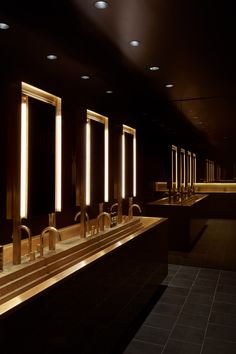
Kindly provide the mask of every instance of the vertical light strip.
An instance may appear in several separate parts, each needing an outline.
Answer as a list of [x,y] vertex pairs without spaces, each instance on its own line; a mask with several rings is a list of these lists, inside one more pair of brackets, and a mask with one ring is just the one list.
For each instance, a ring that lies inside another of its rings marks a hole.
[[172,183],[171,188],[173,188],[174,182],[173,183],[174,178],[174,174],[173,170],[174,166],[174,152],[172,149],[171,156],[171,181]]
[[90,121],[91,120],[87,119],[86,128],[86,205],[90,205],[90,191],[91,175],[90,177],[91,169],[91,132]]
[[190,156],[189,158],[190,162],[190,185],[192,185],[192,158],[190,153],[189,157]]
[[121,168],[122,172],[122,197],[124,200],[125,196],[125,134],[123,131],[122,138],[122,170]]
[[109,143],[108,124],[108,119],[105,120],[104,139],[104,201],[107,202],[108,202],[109,198]]
[[61,210],[61,189],[62,183],[61,179],[62,173],[62,118],[60,113],[56,113],[55,126],[56,131],[55,138],[55,211],[60,212]]
[[27,101],[28,101],[26,96],[22,96],[21,109],[21,150],[20,183],[20,216],[21,218],[25,218],[27,217],[28,209],[28,106]]
[[185,158],[186,160],[185,156],[185,152],[183,156],[184,171],[184,184],[183,182],[184,186],[185,188],[186,186],[186,163]]
[[133,140],[133,196],[136,197],[136,180],[137,176],[136,165],[136,159],[137,155],[136,150],[136,133],[134,133]]
[[176,182],[176,190],[178,187],[178,154],[176,149],[175,153],[176,159],[175,158],[176,164],[176,172],[175,170],[176,178],[175,176]]

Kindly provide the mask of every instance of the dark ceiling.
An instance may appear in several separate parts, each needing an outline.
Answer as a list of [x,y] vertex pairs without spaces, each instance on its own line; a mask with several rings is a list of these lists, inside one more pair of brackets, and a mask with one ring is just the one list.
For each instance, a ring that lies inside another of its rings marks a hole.
[[[233,9],[233,1],[218,2],[210,0],[204,1],[190,0],[109,0],[110,6],[102,11],[94,7],[94,0],[62,0],[20,1],[8,0],[0,3],[0,22],[7,22],[10,26],[8,31],[0,30],[1,55],[1,70],[4,74],[5,67],[14,76],[17,66],[26,67],[33,72],[40,70],[41,76],[47,78],[49,71],[51,77],[57,78],[58,84],[63,82],[64,88],[88,90],[97,99],[104,97],[106,89],[114,91],[110,104],[114,104],[115,97],[123,98],[128,104],[137,105],[137,109],[150,124],[157,122],[164,124],[159,118],[153,118],[158,111],[157,106],[170,99],[172,105],[192,129],[200,132],[217,151],[233,155],[236,151],[234,142],[236,138],[236,95],[235,91],[236,77],[235,71],[236,55],[234,48],[236,29],[235,13]],[[46,60],[46,55],[53,52],[58,55],[58,60],[53,62]],[[140,40],[140,47],[130,47],[129,40]],[[169,129],[175,131],[178,123],[170,120]],[[91,75],[91,80],[83,81],[80,77],[84,74]],[[149,71],[150,66],[159,66],[159,71]],[[171,89],[164,86],[169,83],[174,84]]]

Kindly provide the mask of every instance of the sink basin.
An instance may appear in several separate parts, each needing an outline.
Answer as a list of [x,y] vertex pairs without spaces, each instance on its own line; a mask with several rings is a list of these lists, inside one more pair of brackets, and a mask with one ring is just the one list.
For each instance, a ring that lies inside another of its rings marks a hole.
[[[62,241],[57,243],[55,251],[49,251],[47,247],[44,248],[44,256],[40,257],[36,253],[36,259],[31,261],[24,259],[20,265],[5,264],[4,269],[0,274],[0,315],[4,314],[28,299],[76,271],[116,248],[121,246],[133,238],[157,224],[166,219],[153,217],[133,217],[133,219],[118,225],[112,228],[106,229],[96,235],[83,238],[76,236],[70,238],[66,238],[66,232],[60,230],[62,237]],[[70,226],[65,230],[70,233]]]

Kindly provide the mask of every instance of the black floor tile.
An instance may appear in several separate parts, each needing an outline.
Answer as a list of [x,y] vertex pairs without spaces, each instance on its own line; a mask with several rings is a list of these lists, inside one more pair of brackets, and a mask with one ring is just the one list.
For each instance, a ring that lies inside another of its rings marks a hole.
[[216,289],[217,293],[222,293],[231,294],[236,296],[236,286],[222,285],[218,285],[217,290]]
[[190,343],[178,341],[171,339],[167,342],[167,345],[164,350],[163,353],[164,354],[200,354],[201,349],[201,345]]
[[194,285],[198,286],[207,287],[214,288],[215,290],[217,283],[217,278],[216,280],[201,278],[197,277],[197,278]]
[[216,312],[212,312],[210,318],[209,317],[209,322],[215,324],[226,326],[235,327],[235,338],[236,336],[236,315],[234,315],[231,313]]
[[187,297],[187,301],[193,303],[209,305],[211,305],[213,300],[213,295],[210,295],[193,292],[190,292],[189,296]]
[[177,321],[177,325],[180,325],[193,327],[202,329],[206,327],[207,322],[207,318],[196,314],[186,313],[181,313]]
[[179,271],[175,276],[174,279],[180,279],[195,280],[197,276],[197,273],[194,273],[190,271],[188,272]]
[[136,334],[135,337],[135,339],[160,345],[164,345],[166,342],[168,338],[170,331],[163,329],[145,325],[143,325]]
[[178,315],[182,307],[182,305],[176,305],[161,303],[158,302],[156,306],[153,309],[152,313],[157,313],[165,315],[174,316]]
[[164,329],[168,330],[172,329],[175,322],[177,318],[177,316],[168,316],[156,313],[151,312],[151,313],[146,319],[144,323],[146,325],[147,325]]
[[191,289],[191,293],[203,294],[208,295],[213,295],[215,290],[214,288],[210,287],[203,286],[193,285],[193,287]]
[[236,304],[227,303],[223,302],[214,302],[212,307],[212,311],[215,312],[229,313],[230,314],[236,315]]
[[199,270],[198,278],[213,280],[214,280],[218,279],[220,272],[219,270],[213,269],[209,269],[203,268]]
[[211,322],[208,326],[206,334],[206,338],[210,338],[216,340],[220,340],[227,341],[236,342],[236,331],[234,327],[223,326],[219,325],[211,324]]
[[163,347],[154,344],[141,341],[137,340],[132,340],[128,347],[127,348],[124,352],[124,354],[161,354],[162,352]]
[[171,286],[175,286],[180,287],[187,288],[189,289],[192,285],[194,281],[194,279],[190,280],[191,279],[181,278],[177,278],[176,276],[170,281],[169,285]]
[[227,342],[210,339],[207,338],[204,342],[202,353],[203,354],[235,354],[236,352],[236,343]]
[[190,302],[187,300],[184,305],[182,309],[182,312],[187,313],[195,314],[200,315],[206,317],[208,317],[210,313],[211,307],[211,305],[207,305],[203,304],[195,303]]
[[183,304],[185,301],[186,297],[182,296],[175,295],[166,293],[164,293],[160,298],[159,302],[163,303],[167,303],[175,305],[183,305]]
[[198,344],[202,344],[203,342],[205,330],[203,329],[201,329],[190,327],[178,325],[174,327],[174,329],[171,334],[171,339],[179,340],[181,341],[193,343]]
[[167,289],[165,290],[165,294],[172,295],[185,296],[189,294],[189,289],[181,287],[178,287],[169,285]]
[[216,302],[220,302],[236,304],[236,295],[227,293],[223,293],[219,292],[215,294],[215,299],[214,299]]

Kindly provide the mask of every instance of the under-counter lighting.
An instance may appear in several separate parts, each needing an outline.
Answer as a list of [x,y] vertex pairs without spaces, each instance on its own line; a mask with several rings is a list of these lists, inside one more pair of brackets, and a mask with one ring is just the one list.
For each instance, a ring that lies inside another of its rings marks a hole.
[[56,60],[59,58],[57,56],[53,54],[49,54],[48,56],[47,54],[47,59],[50,60]]
[[140,41],[136,40],[132,40],[129,42],[130,46],[134,47],[138,47],[140,45]]
[[1,30],[5,30],[9,29],[10,26],[8,24],[0,22],[0,28]]
[[24,95],[22,95],[21,110],[21,154],[20,177],[20,217],[22,218],[26,218],[28,213],[28,97]]
[[61,98],[58,97],[47,92],[37,88],[24,82],[21,83],[22,96],[21,119],[21,166],[20,189],[20,214],[21,218],[26,218],[28,210],[28,150],[28,138],[29,134],[28,127],[28,96],[51,105],[55,106],[55,211],[61,211],[61,183],[62,161],[62,128],[61,123],[62,119],[61,114]]
[[106,1],[96,1],[94,4],[94,6],[98,9],[105,9],[109,7],[109,3]]
[[160,68],[157,66],[152,66],[148,69],[151,71],[158,71]]

